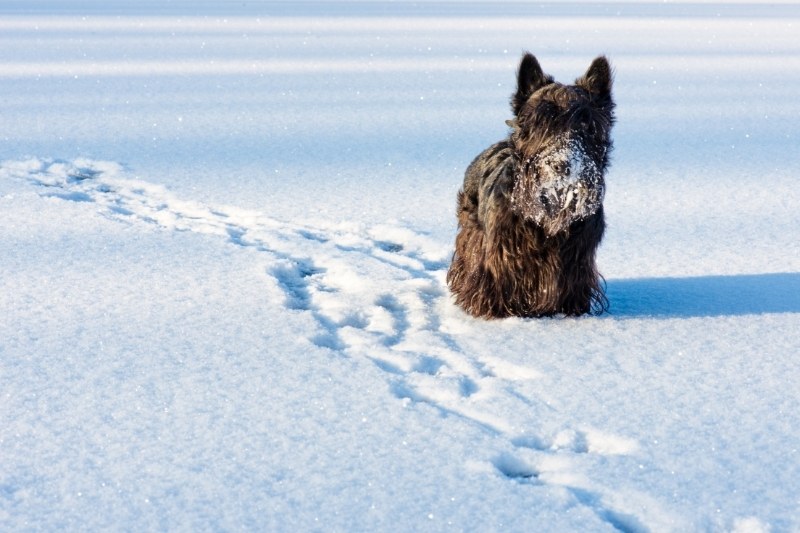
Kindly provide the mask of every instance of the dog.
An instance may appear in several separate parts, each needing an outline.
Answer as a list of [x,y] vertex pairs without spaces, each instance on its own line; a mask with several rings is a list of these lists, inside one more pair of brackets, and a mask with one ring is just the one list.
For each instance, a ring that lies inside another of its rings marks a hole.
[[506,122],[511,129],[508,138],[491,146],[476,157],[468,167],[457,200],[458,231],[452,261],[447,274],[447,282],[457,304],[472,316],[482,318],[566,316],[603,313],[608,307],[603,280],[596,267],[596,253],[605,229],[603,206],[606,173],[613,144],[610,135],[615,120],[612,93],[612,70],[606,56],[596,57],[583,76],[572,85],[561,84],[545,73],[533,54],[524,53],[517,74],[517,89],[510,99],[514,118]]

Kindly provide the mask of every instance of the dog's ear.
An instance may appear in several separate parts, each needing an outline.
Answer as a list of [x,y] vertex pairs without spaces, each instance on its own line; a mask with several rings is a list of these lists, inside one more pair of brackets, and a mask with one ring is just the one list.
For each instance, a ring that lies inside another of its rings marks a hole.
[[512,97],[511,104],[515,115],[518,115],[520,110],[531,95],[540,88],[548,84],[553,82],[553,78],[544,74],[537,59],[531,53],[525,53],[521,60],[518,71],[517,79],[518,79],[517,91]]
[[611,94],[613,76],[611,67],[606,57],[600,56],[593,61],[584,76],[576,80],[576,85],[585,89],[595,96],[607,96]]

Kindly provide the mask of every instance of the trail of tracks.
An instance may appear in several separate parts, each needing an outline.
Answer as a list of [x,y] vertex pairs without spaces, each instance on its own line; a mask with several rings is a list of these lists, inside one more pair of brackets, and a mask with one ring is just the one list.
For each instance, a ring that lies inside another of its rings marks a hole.
[[104,216],[127,223],[153,225],[168,231],[185,231],[214,235],[231,245],[257,250],[269,257],[266,274],[282,291],[287,312],[310,313],[317,327],[309,333],[308,342],[346,357],[369,359],[385,373],[389,391],[403,401],[426,404],[450,416],[456,416],[507,442],[506,451],[494,456],[488,469],[515,483],[540,485],[550,483],[567,488],[579,505],[586,506],[610,526],[621,531],[646,531],[639,518],[613,510],[607,503],[607,490],[586,480],[577,483],[570,473],[583,454],[622,455],[634,452],[637,444],[627,439],[569,427],[539,435],[534,427],[521,428],[519,413],[535,410],[546,413],[545,400],[520,391],[518,385],[542,378],[539,369],[514,365],[492,355],[469,353],[460,346],[453,323],[467,320],[452,309],[444,280],[450,248],[406,228],[383,226],[366,228],[335,224],[313,226],[279,221],[258,212],[227,206],[214,206],[178,198],[165,187],[130,177],[120,165],[110,162],[83,160],[71,161],[33,160],[2,163],[0,177],[26,180],[37,187],[40,196],[90,203]]

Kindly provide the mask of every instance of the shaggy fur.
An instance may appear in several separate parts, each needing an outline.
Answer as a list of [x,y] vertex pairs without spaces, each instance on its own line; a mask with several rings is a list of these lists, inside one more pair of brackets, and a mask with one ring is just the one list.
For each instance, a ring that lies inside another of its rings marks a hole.
[[468,167],[457,201],[459,231],[447,281],[458,305],[475,317],[494,318],[513,316],[532,317],[602,313],[607,307],[602,279],[596,268],[595,255],[605,228],[602,202],[605,189],[604,176],[609,163],[614,104],[611,95],[612,71],[605,57],[595,59],[585,74],[572,85],[560,84],[544,73],[534,55],[524,54],[518,72],[518,87],[510,102],[515,118],[506,123],[512,128],[509,138],[486,149]]

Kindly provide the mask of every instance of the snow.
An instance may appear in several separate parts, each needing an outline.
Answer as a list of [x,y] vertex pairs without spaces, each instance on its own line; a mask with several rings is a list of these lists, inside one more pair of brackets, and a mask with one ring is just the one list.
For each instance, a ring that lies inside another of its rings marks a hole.
[[[0,530],[543,531],[800,531],[800,369],[800,243],[797,145],[800,8],[791,3],[569,3],[531,6],[525,3],[235,2],[120,2],[37,0],[0,5],[0,84],[3,88],[0,161]],[[571,81],[602,53],[614,64],[618,122],[605,200],[608,229],[597,262],[608,283],[611,312],[598,318],[480,321],[453,306],[444,282],[455,235],[455,196],[467,165],[478,152],[505,136],[515,68],[523,50],[531,50],[556,80]]]

